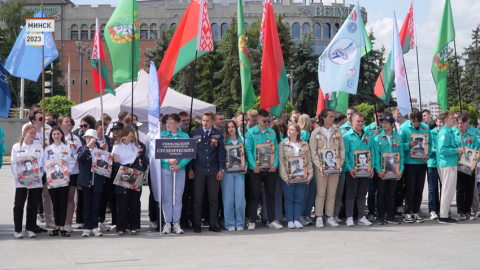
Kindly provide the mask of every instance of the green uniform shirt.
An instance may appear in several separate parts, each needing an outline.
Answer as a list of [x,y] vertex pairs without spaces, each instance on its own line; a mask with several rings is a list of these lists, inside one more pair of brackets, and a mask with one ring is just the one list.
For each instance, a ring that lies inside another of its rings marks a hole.
[[386,135],[385,131],[383,131],[374,138],[375,157],[375,165],[374,167],[376,172],[378,173],[382,172],[382,153],[392,152],[396,153],[400,153],[400,167],[399,172],[403,173],[404,169],[404,153],[403,149],[402,140],[400,136],[394,129],[392,134],[391,141],[389,141]]
[[307,131],[306,130],[302,130],[301,133],[301,140],[305,141],[305,142],[309,143],[311,134]]
[[344,172],[346,173],[355,167],[354,164],[354,150],[370,150],[372,169],[374,164],[375,157],[374,144],[373,138],[369,133],[364,130],[361,138],[352,128],[343,135],[344,142],[345,148],[345,160],[343,168],[342,166]]
[[[465,146],[476,150],[479,148],[478,137],[476,134],[474,129],[467,129],[465,134],[462,134],[463,142]],[[462,143],[460,135],[460,131],[461,130],[457,129],[456,130],[452,130],[452,131],[455,136],[456,147],[462,147]]]
[[442,126],[442,128],[439,133],[437,139],[437,167],[439,168],[451,166],[457,166],[458,164],[459,156],[455,140],[455,136],[452,130],[446,126]]
[[273,166],[278,168],[278,143],[276,137],[275,131],[271,128],[267,127],[265,131],[261,132],[257,125],[248,131],[246,136],[245,143],[245,150],[249,169],[253,169],[256,165],[256,145],[260,143],[268,143],[266,142],[274,143],[275,147],[275,158]]
[[[340,127],[340,129],[342,133],[342,135],[345,135],[346,132],[352,130],[352,127],[348,124],[348,120],[345,124]],[[364,125],[363,128],[366,132],[370,133],[369,129]]]
[[406,123],[408,124],[402,124],[401,129],[400,127],[401,132],[401,136],[402,140],[404,153],[405,154],[404,161],[405,159],[405,164],[427,164],[424,161],[415,159],[410,159],[410,151],[411,149],[409,145],[411,140],[411,134],[413,133],[428,134],[428,156],[430,156],[432,151],[431,140],[431,133],[429,128],[425,123],[421,122],[419,127],[418,130],[414,128],[411,122]]
[[480,147],[480,130],[470,125],[469,126],[468,130],[474,133],[476,136],[479,147]]
[[431,130],[431,138],[432,152],[428,160],[427,165],[430,168],[437,168],[437,154],[436,156],[437,151],[437,147],[438,143],[437,144],[438,136],[439,132],[437,128],[435,128]]
[[[370,133],[370,134],[375,135],[376,129],[377,131],[377,125],[376,127],[375,122],[372,123],[366,127]],[[380,131],[379,130],[380,134],[383,130],[384,129],[380,126],[381,127],[378,127]],[[378,123],[381,124],[381,122]]]
[[[162,139],[190,139],[190,137],[180,129],[178,129],[178,133],[174,136],[172,135],[170,131],[166,130],[162,131],[160,135],[161,140]],[[180,170],[185,170],[185,168],[190,161],[192,159],[178,159],[178,164],[177,164],[180,168]],[[168,159],[161,159],[161,168],[163,169],[170,170],[170,166],[172,166],[168,163]]]

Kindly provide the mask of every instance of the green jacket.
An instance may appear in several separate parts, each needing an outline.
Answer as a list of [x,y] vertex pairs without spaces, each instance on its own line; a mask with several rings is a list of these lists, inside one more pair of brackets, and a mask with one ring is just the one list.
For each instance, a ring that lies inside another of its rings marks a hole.
[[439,133],[437,139],[437,167],[439,168],[451,166],[457,166],[458,164],[459,156],[455,140],[455,136],[452,130],[446,126],[442,126],[442,128]]
[[[190,139],[190,136],[185,133],[179,128],[176,136],[173,136],[170,131],[166,130],[162,131],[160,135],[161,140],[162,139]],[[187,166],[191,159],[178,159],[178,164],[177,164],[180,168],[180,170],[185,170],[186,165]],[[170,170],[170,166],[172,166],[168,163],[168,159],[161,159],[161,168],[163,169]]]
[[410,151],[411,149],[409,145],[411,140],[411,134],[413,133],[428,134],[428,156],[430,156],[432,151],[431,133],[429,128],[425,123],[421,122],[419,127],[418,130],[414,128],[411,122],[412,121],[409,122],[403,123],[400,129],[401,131],[401,135],[405,157],[405,164],[425,164],[427,163],[421,160],[414,160],[410,159]]
[[352,128],[343,135],[345,150],[345,160],[343,168],[342,166],[344,172],[346,173],[355,167],[354,164],[354,150],[370,150],[372,169],[373,169],[375,157],[374,144],[373,138],[369,133],[364,130],[361,139],[359,136]]
[[382,172],[382,153],[391,152],[400,153],[400,168],[399,172],[403,173],[404,169],[404,154],[402,141],[400,135],[393,129],[393,135],[390,142],[389,142],[387,137],[385,131],[381,130],[383,131],[377,135],[374,139],[375,157],[375,163],[374,167],[376,172],[378,173]]
[[[375,122],[372,122],[371,124],[366,127],[371,134],[374,135],[375,135],[376,129],[377,131],[377,125],[376,127]],[[381,125],[381,122],[379,121],[380,126],[379,127],[380,132],[379,135],[383,130],[383,129]]]
[[[479,148],[478,137],[474,129],[467,129],[466,133],[462,134],[464,146],[467,147],[477,150]],[[460,136],[460,131],[461,130],[457,129],[456,130],[452,130],[452,131],[455,136],[456,147],[462,147],[462,142]]]
[[305,141],[305,142],[309,143],[311,134],[307,131],[306,130],[302,130],[301,133],[301,140]]
[[[340,126],[340,129],[342,133],[342,135],[345,135],[345,133],[353,129],[352,128],[348,123],[348,120],[344,125]],[[369,129],[364,125],[363,128],[366,132],[370,133]]]
[[437,147],[438,143],[437,142],[439,132],[437,128],[433,128],[431,131],[431,138],[432,152],[427,163],[428,167],[431,168],[437,168],[437,154],[436,156],[437,151]]
[[3,163],[3,156],[5,155],[6,151],[6,145],[5,140],[4,131],[0,126],[0,168],[2,167]]
[[267,141],[275,144],[275,160],[273,166],[278,168],[278,143],[276,137],[275,131],[271,128],[267,127],[265,131],[261,132],[257,125],[248,131],[246,136],[245,143],[245,150],[249,169],[253,169],[256,165],[256,145],[260,143],[267,143]]
[[476,128],[471,125],[470,124],[468,130],[474,133],[476,136],[479,147],[480,147],[480,130]]

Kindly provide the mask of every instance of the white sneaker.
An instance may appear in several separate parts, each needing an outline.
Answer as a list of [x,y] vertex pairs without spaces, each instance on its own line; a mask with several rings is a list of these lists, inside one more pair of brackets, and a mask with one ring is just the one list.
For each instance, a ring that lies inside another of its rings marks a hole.
[[342,220],[337,216],[335,216],[333,217],[336,222],[338,223],[342,223]]
[[305,220],[304,216],[300,216],[299,223],[301,223],[301,224],[306,226],[307,225],[308,225],[307,221]]
[[254,222],[249,222],[248,225],[248,230],[250,231],[254,231],[255,229],[256,223]]
[[101,233],[101,229],[97,228],[96,228],[92,230],[92,234],[97,237],[103,236],[102,231]]
[[281,223],[279,221],[275,220],[274,221],[270,223],[269,228],[279,229],[283,229],[283,225],[281,225]]
[[84,224],[82,223],[81,223],[77,225],[77,229],[83,229]]
[[338,227],[339,225],[334,219],[333,217],[329,218],[328,218],[326,223],[328,227],[329,226],[334,227]]
[[109,228],[103,223],[98,223],[98,227],[101,233],[102,232],[106,232],[110,230],[110,228]]
[[319,228],[323,228],[324,226],[323,222],[323,218],[321,217],[317,217],[316,222],[316,227]]
[[27,237],[30,238],[35,238],[36,236],[36,234],[32,231],[26,230]]
[[84,230],[82,234],[82,237],[89,237],[91,233],[91,230],[85,229]]
[[353,227],[354,225],[353,217],[349,217],[348,219],[347,217],[346,223],[347,227]]
[[291,222],[288,222],[288,228],[291,229],[295,229],[296,228],[293,221],[289,221]]
[[171,225],[170,223],[166,223],[164,226],[162,233],[167,234],[169,234],[171,231]]
[[14,237],[18,239],[20,238],[24,238],[24,234],[23,231],[21,232],[14,232]]
[[[178,223],[174,223],[173,230],[174,233],[177,234],[184,234],[184,232],[181,228],[180,224]],[[234,230],[235,230],[235,228],[231,228]]]
[[232,227],[226,230],[229,232],[235,231],[235,227]]
[[122,231],[118,231],[117,234],[119,236],[124,236],[124,232]]
[[55,229],[56,227],[55,223],[53,222],[46,222],[46,227],[45,225],[46,228]]
[[438,216],[435,211],[431,211],[433,212],[430,212],[430,220],[437,220],[438,218]]
[[150,222],[150,228],[155,229],[158,227],[158,222],[156,221],[152,221],[154,222]]
[[236,230],[238,231],[242,231],[245,229],[242,227],[237,227]]
[[65,225],[64,228],[67,232],[72,233],[73,231],[73,229],[71,225]]
[[370,226],[373,223],[369,221],[368,220],[364,215],[362,218],[358,220],[358,225]]
[[301,224],[304,225],[309,225],[313,224],[310,216],[306,216],[304,219],[306,224]]
[[302,229],[303,227],[303,226],[299,221],[295,221],[293,222],[296,228],[298,229]]

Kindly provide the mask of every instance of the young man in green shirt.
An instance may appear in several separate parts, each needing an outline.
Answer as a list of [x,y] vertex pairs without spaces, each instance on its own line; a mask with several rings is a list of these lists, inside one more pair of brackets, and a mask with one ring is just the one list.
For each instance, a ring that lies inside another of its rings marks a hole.
[[430,219],[434,220],[438,219],[438,216],[440,208],[439,183],[440,180],[437,168],[437,144],[438,134],[443,126],[443,122],[437,118],[436,123],[437,127],[433,128],[431,131],[432,154],[430,156],[427,162],[428,170],[428,175],[429,201],[428,205],[430,214]]
[[450,217],[449,216],[450,205],[455,194],[457,182],[457,168],[459,156],[463,154],[463,148],[457,146],[452,128],[456,122],[454,113],[451,111],[446,111],[438,116],[438,119],[443,121],[444,124],[437,137],[437,165],[441,183],[440,214],[438,221],[442,224],[453,224],[458,222]]

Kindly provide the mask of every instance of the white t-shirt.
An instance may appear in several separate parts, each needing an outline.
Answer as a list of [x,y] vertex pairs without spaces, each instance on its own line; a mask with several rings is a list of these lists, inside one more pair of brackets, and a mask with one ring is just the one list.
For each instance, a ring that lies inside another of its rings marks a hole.
[[390,152],[392,152],[392,141],[391,143],[392,136],[390,136],[386,135],[388,143],[389,143],[390,148]]
[[326,129],[326,128],[322,126],[321,129],[325,134],[327,138],[327,145],[328,149],[330,146],[329,147],[330,139],[329,141],[331,133],[332,129],[332,127],[331,127],[328,129]]
[[137,156],[137,154],[139,150],[135,143],[123,144],[125,143],[121,142],[118,144],[113,146],[112,154],[115,154],[119,156],[119,162],[121,165],[130,164],[134,162]]
[[236,140],[231,140],[231,141],[233,145],[237,145],[238,143],[238,139]]
[[291,144],[294,148],[294,155],[295,157],[299,156],[299,151],[300,147],[298,142],[296,143],[291,143]]

